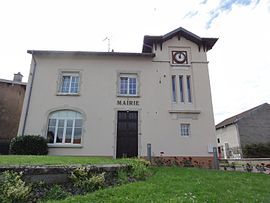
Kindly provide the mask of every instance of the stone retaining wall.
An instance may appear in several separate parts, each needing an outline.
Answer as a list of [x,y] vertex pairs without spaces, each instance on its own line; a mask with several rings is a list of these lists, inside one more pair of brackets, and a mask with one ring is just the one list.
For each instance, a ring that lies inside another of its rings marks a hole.
[[26,182],[31,182],[33,183],[43,181],[43,182],[48,184],[57,183],[63,183],[68,182],[68,177],[71,173],[71,172],[77,168],[84,167],[89,171],[95,173],[99,173],[106,172],[107,177],[108,176],[114,176],[117,172],[117,171],[121,169],[126,170],[130,170],[130,166],[129,166],[125,164],[102,164],[104,165],[98,164],[94,165],[84,165],[54,166],[47,165],[37,166],[0,166],[0,173],[6,171],[23,172],[23,177]]

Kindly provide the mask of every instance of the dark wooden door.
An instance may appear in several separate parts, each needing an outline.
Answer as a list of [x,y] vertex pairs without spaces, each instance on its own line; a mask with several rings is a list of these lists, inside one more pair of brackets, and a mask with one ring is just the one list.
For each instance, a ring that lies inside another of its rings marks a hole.
[[136,157],[138,154],[138,112],[136,111],[118,111],[117,126],[117,149],[116,156],[117,158],[128,157]]

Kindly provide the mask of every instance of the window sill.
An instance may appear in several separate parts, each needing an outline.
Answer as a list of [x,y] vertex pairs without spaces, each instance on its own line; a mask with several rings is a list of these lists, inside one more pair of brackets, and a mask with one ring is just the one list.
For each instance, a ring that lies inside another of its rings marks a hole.
[[202,112],[199,110],[169,110],[169,113],[175,113],[178,114],[176,113],[181,114],[199,114]]
[[80,93],[57,93],[56,96],[80,96]]
[[125,97],[132,98],[139,98],[141,96],[139,95],[122,95],[118,94],[117,97],[122,97],[127,98]]
[[190,64],[172,64],[171,62],[171,66],[176,69],[183,69],[181,68],[185,69],[187,69],[192,65]]
[[48,144],[50,143],[47,144],[49,148],[82,148],[82,145],[80,144],[60,144],[62,143],[56,144]]

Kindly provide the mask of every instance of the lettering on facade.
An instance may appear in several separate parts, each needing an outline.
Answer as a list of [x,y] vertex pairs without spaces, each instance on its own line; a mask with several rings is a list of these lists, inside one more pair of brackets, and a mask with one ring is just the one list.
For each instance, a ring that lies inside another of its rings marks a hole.
[[117,100],[117,105],[128,106],[139,106],[139,101],[131,100]]

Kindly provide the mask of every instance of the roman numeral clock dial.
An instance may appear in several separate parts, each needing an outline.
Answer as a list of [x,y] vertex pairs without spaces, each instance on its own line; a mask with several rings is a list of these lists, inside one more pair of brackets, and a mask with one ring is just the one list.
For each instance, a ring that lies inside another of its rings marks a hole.
[[172,51],[172,64],[188,64],[187,55],[187,51]]

